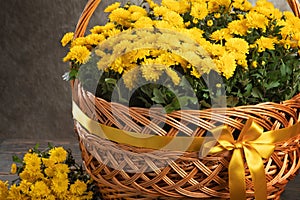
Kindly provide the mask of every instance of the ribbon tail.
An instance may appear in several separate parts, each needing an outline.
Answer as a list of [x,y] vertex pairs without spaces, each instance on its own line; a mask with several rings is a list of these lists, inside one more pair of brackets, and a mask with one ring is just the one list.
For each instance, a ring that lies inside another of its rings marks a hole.
[[232,200],[246,200],[246,193],[245,174],[244,164],[243,153],[243,149],[235,149],[233,152],[231,160],[229,164],[229,179],[230,199]]
[[244,147],[244,151],[246,160],[249,168],[254,186],[255,195],[255,199],[258,200],[266,200],[267,198],[267,185],[266,178],[265,174],[263,161],[261,157],[257,151],[253,148],[249,147],[250,148]]

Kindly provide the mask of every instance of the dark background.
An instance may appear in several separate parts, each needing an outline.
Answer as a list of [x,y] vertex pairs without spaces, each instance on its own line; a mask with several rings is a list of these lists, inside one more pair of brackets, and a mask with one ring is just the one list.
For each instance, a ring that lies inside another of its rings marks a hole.
[[[61,47],[60,41],[64,33],[74,30],[81,13],[87,1],[81,0],[0,0],[1,7],[0,18],[0,118],[0,140],[11,138],[34,139],[56,139],[74,137],[71,110],[71,92],[69,82],[63,81],[62,76],[69,66],[68,63],[63,63],[62,59],[69,49]],[[104,17],[95,14],[92,21],[104,21]],[[107,5],[107,1],[103,3]]]

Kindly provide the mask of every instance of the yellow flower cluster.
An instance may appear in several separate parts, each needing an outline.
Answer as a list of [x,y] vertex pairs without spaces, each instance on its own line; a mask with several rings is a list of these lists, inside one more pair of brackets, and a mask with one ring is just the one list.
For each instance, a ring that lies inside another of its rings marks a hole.
[[[290,12],[281,12],[271,3],[266,0],[258,0],[254,7],[248,0],[162,0],[161,5],[157,4],[151,0],[147,0],[151,11],[147,10],[141,6],[131,5],[126,5],[122,7],[120,3],[114,3],[104,10],[109,13],[109,22],[103,26],[95,26],[91,31],[91,35],[70,41],[71,34],[67,33],[62,41],[62,46],[71,41],[71,49],[63,61],[72,61],[80,63],[85,63],[89,57],[88,49],[104,42],[109,38],[127,30],[141,29],[146,28],[167,29],[179,33],[184,34],[195,41],[206,50],[216,66],[218,72],[227,79],[233,77],[237,67],[241,67],[246,70],[252,67],[253,60],[249,54],[249,51],[261,53],[267,50],[274,50],[276,44],[282,45],[286,48],[296,48],[300,47],[300,20]],[[171,66],[176,62],[169,54],[162,50],[161,55],[155,56],[149,56],[149,49],[147,50],[138,50],[126,55],[127,57],[117,58],[110,68],[119,73],[124,73],[138,64],[136,61],[148,57],[142,61],[148,63],[156,63]],[[152,68],[151,70],[143,67],[143,75],[146,79],[157,80],[159,74],[158,70],[165,70],[165,68],[157,69]],[[268,34],[267,30],[272,29],[275,25],[282,26],[277,36]],[[158,42],[149,36],[144,38],[143,42],[148,44]],[[246,39],[256,32],[262,36],[253,41]],[[224,22],[219,22],[223,15],[229,16],[231,20]],[[163,42],[166,44],[177,42],[165,37]],[[117,47],[126,45],[131,43],[127,41],[122,41]],[[177,77],[168,67],[168,74]],[[200,73],[193,73],[198,78]],[[166,58],[163,63],[159,59]],[[137,60],[136,55],[142,56]],[[245,15],[239,14],[245,11]],[[233,12],[238,9],[240,12]],[[129,61],[129,57],[134,59]],[[152,57],[152,61],[148,60]]]
[[[87,192],[87,184],[80,180],[76,180],[73,184],[71,184],[68,177],[68,173],[70,172],[68,165],[64,163],[67,158],[67,153],[65,149],[61,147],[55,147],[49,151],[50,156],[46,158],[40,156],[34,152],[30,152],[26,153],[23,159],[24,167],[23,171],[19,174],[21,182],[17,184],[14,184],[9,187],[7,182],[0,181],[0,199],[8,199],[15,200],[20,199],[24,200],[37,199],[45,199],[52,200],[63,199],[67,200],[68,199],[73,200],[78,199],[92,199],[92,192]],[[16,166],[14,163],[12,166],[12,172],[16,172]]]
[[95,53],[101,58],[97,65],[100,70],[111,70],[123,75],[124,82],[128,89],[133,89],[140,77],[147,81],[156,82],[165,73],[172,81],[177,86],[181,80],[180,75],[172,67],[180,65],[184,72],[191,75],[199,78],[203,73],[207,73],[211,70],[219,71],[208,55],[196,42],[185,37],[185,35],[180,33],[176,33],[161,29],[148,28],[133,31],[125,31],[117,37],[113,37],[109,40],[101,44],[96,48]]

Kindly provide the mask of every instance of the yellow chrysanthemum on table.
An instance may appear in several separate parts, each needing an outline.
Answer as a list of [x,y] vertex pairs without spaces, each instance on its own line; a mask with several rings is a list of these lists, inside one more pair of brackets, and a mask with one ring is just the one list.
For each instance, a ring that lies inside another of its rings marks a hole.
[[66,150],[62,147],[55,147],[49,146],[48,149],[41,151],[36,146],[24,155],[23,160],[20,159],[14,155],[14,161],[20,164],[19,166],[13,163],[11,173],[17,173],[19,177],[10,185],[6,182],[0,181],[0,199],[47,199],[51,200],[64,199],[94,199],[93,189],[95,186],[88,175],[84,172],[80,166],[76,164],[71,152]]
[[[125,87],[117,88],[120,101],[124,103],[124,99],[128,99],[127,95],[136,89],[139,96],[130,100],[132,106],[139,106],[146,107],[161,102],[165,102],[164,106],[173,107],[168,111],[177,110],[177,106],[170,105],[174,99],[174,95],[169,95],[168,100],[163,99],[159,100],[153,92],[148,91],[149,88],[135,88],[144,81],[153,85],[144,86],[158,89],[165,92],[165,88],[157,86],[163,83],[183,91],[186,86],[182,81],[187,80],[200,102],[205,102],[202,108],[206,108],[218,101],[215,95],[220,89],[214,86],[208,88],[206,82],[218,76],[222,77],[213,85],[221,85],[224,90],[223,95],[229,99],[228,106],[235,106],[269,101],[277,102],[289,99],[300,91],[299,49],[300,45],[300,19],[290,12],[282,12],[271,3],[266,0],[257,0],[256,5],[252,5],[248,0],[208,0],[204,1],[184,0],[162,0],[160,4],[151,0],[147,0],[139,6],[132,3],[123,4],[116,2],[105,9],[109,20],[106,24],[101,26],[97,25],[91,29],[91,33],[83,37],[70,40],[72,33],[67,33],[62,40],[62,45],[70,44],[70,51],[63,60],[73,62],[73,68],[64,76],[66,80],[78,78],[87,91],[92,82],[100,85],[95,92],[97,96],[109,101],[112,93],[116,88],[116,83],[121,80]],[[97,73],[101,73],[100,81],[95,79]],[[191,39],[194,43],[188,42],[180,37]],[[198,46],[204,50],[197,51]],[[78,68],[82,69],[78,75]],[[182,96],[188,95],[183,92]],[[164,34],[158,36],[159,32]]]

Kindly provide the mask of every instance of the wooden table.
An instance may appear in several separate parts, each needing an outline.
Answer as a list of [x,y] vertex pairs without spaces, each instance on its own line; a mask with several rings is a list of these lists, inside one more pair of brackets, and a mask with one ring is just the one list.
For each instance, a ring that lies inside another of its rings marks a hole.
[[[58,146],[62,146],[67,149],[69,148],[72,150],[74,158],[77,160],[77,164],[81,162],[80,150],[76,138],[72,138],[67,140],[51,141],[47,141],[43,140],[43,141],[19,140],[13,139],[1,141],[0,144],[0,180],[7,180],[10,182],[15,179],[16,179],[16,175],[9,174],[12,161],[12,156],[17,155],[22,158],[22,157],[26,151],[34,146],[39,142],[41,149],[47,147],[48,142],[54,145]],[[280,200],[300,200],[300,173],[294,180],[290,181],[286,188],[286,190],[282,196]]]

